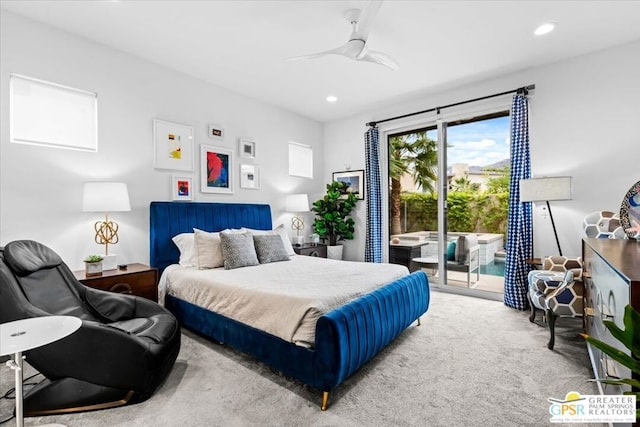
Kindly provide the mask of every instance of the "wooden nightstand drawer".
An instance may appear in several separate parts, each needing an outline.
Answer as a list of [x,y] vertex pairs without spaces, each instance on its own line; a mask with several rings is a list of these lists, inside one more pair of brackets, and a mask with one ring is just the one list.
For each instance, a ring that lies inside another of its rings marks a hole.
[[87,286],[97,289],[120,293],[125,293],[143,297],[151,300],[157,302],[157,294],[158,274],[157,269],[141,264],[128,264],[127,270],[105,270],[101,276],[97,276],[85,277],[85,271],[75,271],[74,274],[78,280]]
[[295,246],[293,247],[296,254],[301,255],[311,256],[325,258],[327,257],[327,249],[326,245],[317,244],[319,245],[312,245],[306,244],[301,246]]

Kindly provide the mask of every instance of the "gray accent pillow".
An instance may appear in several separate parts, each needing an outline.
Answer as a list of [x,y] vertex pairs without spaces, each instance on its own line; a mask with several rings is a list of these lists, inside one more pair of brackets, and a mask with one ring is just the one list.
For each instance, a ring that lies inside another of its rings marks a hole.
[[278,235],[253,235],[254,244],[258,259],[261,264],[282,261],[286,261],[290,260],[284,245],[282,238]]
[[228,270],[248,266],[258,265],[259,264],[254,246],[252,235],[247,233],[238,234],[234,233],[220,233],[221,246],[224,263],[224,268]]

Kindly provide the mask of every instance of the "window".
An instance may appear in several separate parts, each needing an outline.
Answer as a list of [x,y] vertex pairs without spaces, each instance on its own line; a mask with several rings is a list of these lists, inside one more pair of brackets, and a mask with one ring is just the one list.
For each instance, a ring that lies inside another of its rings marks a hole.
[[289,142],[289,175],[309,178],[313,179],[313,150],[311,146],[306,145],[293,142]]
[[10,142],[28,144],[89,151],[97,151],[97,94],[49,82],[15,74],[10,74]]

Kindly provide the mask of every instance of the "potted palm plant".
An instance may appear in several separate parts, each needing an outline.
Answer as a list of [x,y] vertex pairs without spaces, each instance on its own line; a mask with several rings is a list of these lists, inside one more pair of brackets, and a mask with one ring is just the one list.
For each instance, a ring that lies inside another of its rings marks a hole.
[[352,193],[347,191],[348,187],[346,183],[339,181],[334,181],[326,185],[326,193],[323,198],[314,202],[311,210],[316,213],[316,217],[313,226],[315,231],[325,243],[328,243],[327,252],[327,257],[335,259],[342,259],[342,245],[337,244],[342,240],[352,240],[355,228],[354,220],[349,216],[357,203],[357,197]]

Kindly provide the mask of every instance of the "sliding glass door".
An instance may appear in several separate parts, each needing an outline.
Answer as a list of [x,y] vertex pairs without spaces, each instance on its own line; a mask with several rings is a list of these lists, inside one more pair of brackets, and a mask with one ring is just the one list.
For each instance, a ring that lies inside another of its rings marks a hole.
[[389,261],[404,264],[414,271],[421,268],[429,274],[432,285],[456,292],[475,294],[490,293],[499,298],[503,292],[504,248],[507,216],[509,172],[509,119],[507,111],[456,121],[439,120],[431,125],[388,135],[389,157],[389,233],[391,237],[389,249]]

